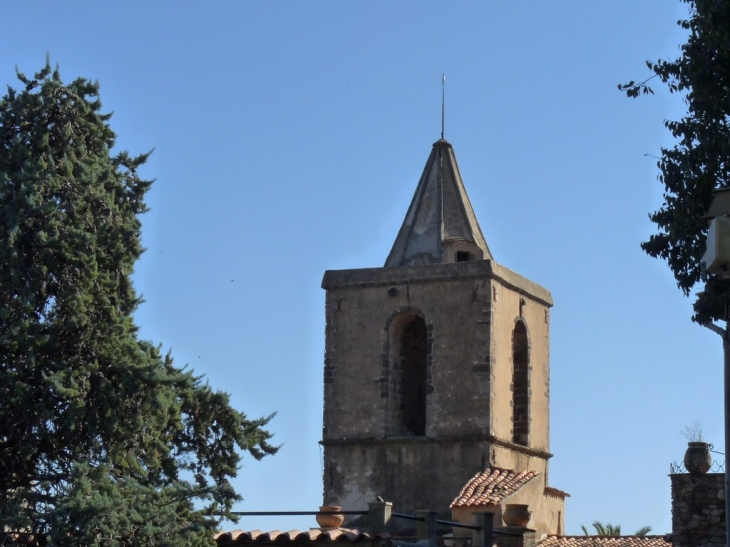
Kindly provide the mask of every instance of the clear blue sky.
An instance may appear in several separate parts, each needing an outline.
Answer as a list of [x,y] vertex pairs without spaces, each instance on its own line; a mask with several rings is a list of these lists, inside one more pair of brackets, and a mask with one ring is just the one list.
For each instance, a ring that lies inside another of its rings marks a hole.
[[[663,201],[654,157],[661,146],[672,143],[661,122],[682,115],[682,102],[657,89],[656,97],[631,101],[616,90],[617,84],[647,76],[644,60],[676,56],[682,35],[675,24],[686,6],[677,0],[539,1],[199,2],[126,2],[4,2],[0,50],[1,81],[14,85],[14,66],[30,74],[41,67],[48,51],[66,79],[82,76],[101,81],[103,106],[112,112],[119,147],[136,153],[156,149],[143,173],[158,180],[149,195],[150,212],[143,218],[145,253],[134,279],[146,302],[136,315],[143,335],[171,350],[178,364],[190,364],[252,417],[278,412],[270,427],[283,447],[278,455],[258,463],[247,457],[236,484],[245,498],[239,510],[314,510],[321,502],[321,434],[324,294],[319,286],[324,270],[383,265],[432,145],[439,138],[441,73],[447,74],[446,138],[453,144],[467,190],[495,260],[553,291],[550,484],[570,493],[565,516],[569,534],[596,520],[620,524],[628,532],[649,524],[659,533],[671,531],[669,464],[682,458],[685,442],[678,431],[698,419],[708,440],[722,447],[722,360],[720,337],[691,323],[691,302],[680,294],[665,264],[644,255],[638,246],[654,229],[646,216]],[[244,519],[242,529],[309,528],[313,518]]]

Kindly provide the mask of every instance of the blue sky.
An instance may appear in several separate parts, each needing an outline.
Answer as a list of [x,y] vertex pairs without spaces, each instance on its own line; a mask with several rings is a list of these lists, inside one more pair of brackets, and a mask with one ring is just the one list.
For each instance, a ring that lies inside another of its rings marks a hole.
[[[647,524],[660,534],[671,530],[669,464],[682,458],[686,442],[678,432],[698,419],[708,441],[722,447],[722,351],[718,336],[691,323],[691,301],[680,294],[666,265],[643,254],[638,245],[654,231],[647,217],[663,201],[654,157],[672,141],[661,122],[682,115],[683,103],[657,87],[656,97],[628,100],[616,86],[648,75],[643,60],[675,57],[683,35],[675,24],[686,4],[669,0],[445,2],[426,1],[312,2],[145,2],[130,0],[123,2],[5,2],[0,47],[1,81],[14,85],[14,66],[29,74],[42,67],[47,51],[66,79],[82,76],[100,81],[103,105],[111,112],[119,148],[136,153],[156,149],[142,173],[158,180],[149,194],[150,212],[143,217],[145,253],[135,273],[136,287],[146,300],[136,316],[143,335],[171,350],[178,364],[190,364],[252,417],[278,412],[270,426],[282,448],[278,455],[258,463],[247,457],[236,484],[245,498],[239,510],[314,510],[321,502],[321,433],[324,314],[321,278],[326,269],[381,266],[393,242],[433,142],[439,138],[441,75],[446,74],[446,138],[453,144],[467,190],[495,260],[553,291],[550,484],[571,493],[566,510],[567,532],[576,533],[595,519],[621,525],[627,533]],[[239,528],[281,529],[313,527],[312,517],[243,519]]]

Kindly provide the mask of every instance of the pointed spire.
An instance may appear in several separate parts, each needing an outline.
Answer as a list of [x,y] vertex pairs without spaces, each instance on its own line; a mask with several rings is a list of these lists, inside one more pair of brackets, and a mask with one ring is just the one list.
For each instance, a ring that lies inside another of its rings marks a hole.
[[493,259],[475,216],[461,178],[452,147],[446,140],[441,139],[434,144],[404,221],[389,255],[384,267],[453,262],[471,260]]

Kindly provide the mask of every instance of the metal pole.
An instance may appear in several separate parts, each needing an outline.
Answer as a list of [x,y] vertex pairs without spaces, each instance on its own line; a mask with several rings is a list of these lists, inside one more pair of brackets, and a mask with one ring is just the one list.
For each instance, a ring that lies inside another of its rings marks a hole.
[[473,513],[472,518],[473,524],[479,527],[479,529],[473,531],[472,543],[472,547],[493,547],[493,525],[494,513],[490,512],[486,512],[484,513]]
[[441,138],[443,141],[444,137],[444,125],[445,117],[444,119],[445,101],[445,74],[442,74],[442,110],[441,115],[442,113],[441,120]]
[[730,455],[730,335],[727,334],[730,327],[726,319],[725,326],[725,331],[722,337],[722,350],[724,359],[725,391],[725,545],[730,546],[730,506],[730,469],[728,469],[728,458]]
[[428,510],[421,510],[416,511],[416,515],[420,517],[417,523],[417,541],[427,541],[429,546],[430,547],[436,547],[436,512]]
[[702,325],[718,334],[722,337],[723,345],[723,354],[724,368],[723,372],[724,380],[724,411],[725,461],[724,480],[725,502],[725,533],[726,537],[725,542],[726,546],[730,547],[730,473],[728,456],[730,458],[730,332],[730,318],[728,318],[728,310],[726,307],[725,314],[725,330],[711,322]]

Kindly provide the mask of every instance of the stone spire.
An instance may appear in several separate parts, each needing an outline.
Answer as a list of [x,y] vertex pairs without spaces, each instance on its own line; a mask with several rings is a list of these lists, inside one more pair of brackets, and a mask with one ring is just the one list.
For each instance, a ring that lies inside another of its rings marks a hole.
[[434,144],[404,221],[385,264],[385,267],[441,263],[474,260],[491,260],[492,256],[477,221],[462,181],[451,144],[442,138]]

